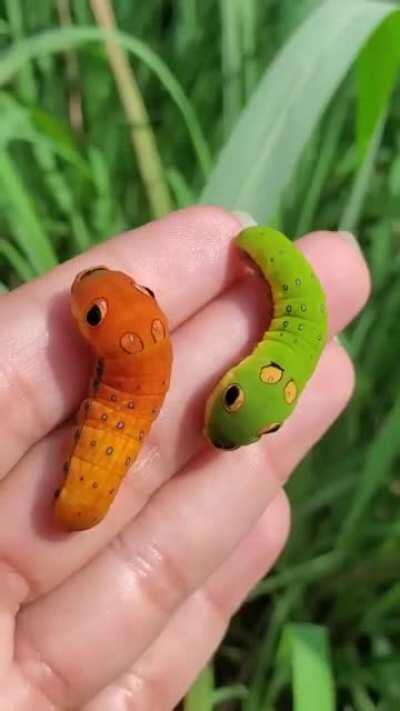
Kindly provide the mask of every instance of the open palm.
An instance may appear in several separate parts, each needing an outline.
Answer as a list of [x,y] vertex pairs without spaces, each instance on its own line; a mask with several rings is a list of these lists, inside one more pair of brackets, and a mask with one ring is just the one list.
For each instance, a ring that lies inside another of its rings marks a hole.
[[[202,434],[203,403],[211,387],[226,368],[248,351],[265,325],[265,284],[244,270],[231,240],[241,228],[238,218],[216,207],[186,209],[116,238],[61,266],[46,276],[0,298],[0,394],[3,442],[0,460],[0,707],[12,711],[80,708],[86,711],[169,711],[177,703],[220,642],[230,618],[250,590],[272,565],[285,543],[289,525],[289,509],[282,487],[293,468],[341,412],[352,392],[353,372],[349,357],[338,343],[331,340],[294,414],[280,431],[255,444],[232,453],[211,450]],[[52,516],[53,492],[63,477],[62,466],[71,435],[69,419],[86,393],[93,358],[77,334],[69,312],[68,288],[78,270],[98,264],[124,270],[154,290],[173,330],[174,362],[171,388],[162,411],[140,455],[103,523],[88,531],[64,534],[55,529]],[[299,243],[318,273],[327,294],[331,338],[355,316],[369,295],[369,276],[359,251],[341,234],[315,233]]]

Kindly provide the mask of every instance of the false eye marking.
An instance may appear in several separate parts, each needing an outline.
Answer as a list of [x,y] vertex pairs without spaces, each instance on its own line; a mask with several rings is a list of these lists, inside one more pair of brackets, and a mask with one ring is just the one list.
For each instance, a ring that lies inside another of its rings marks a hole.
[[141,352],[143,349],[143,342],[140,337],[136,334],[131,332],[127,332],[121,337],[120,342],[121,347],[126,353],[133,354]]
[[295,380],[290,380],[286,385],[284,389],[284,398],[287,404],[291,405],[296,399],[297,395],[297,387],[294,381]]
[[276,384],[282,379],[284,371],[276,362],[271,362],[267,365],[262,367],[260,371],[260,378],[263,383],[270,384]]
[[156,319],[152,322],[151,329],[152,335],[154,342],[158,342],[162,341],[165,337],[166,333],[164,325],[160,319]]
[[229,412],[237,412],[242,406],[244,402],[245,398],[244,392],[241,387],[237,384],[230,384],[226,389],[223,394],[222,399],[224,408]]
[[99,298],[90,306],[86,313],[85,318],[86,322],[90,327],[94,328],[99,326],[103,321],[107,313],[108,309],[107,303],[104,298]]

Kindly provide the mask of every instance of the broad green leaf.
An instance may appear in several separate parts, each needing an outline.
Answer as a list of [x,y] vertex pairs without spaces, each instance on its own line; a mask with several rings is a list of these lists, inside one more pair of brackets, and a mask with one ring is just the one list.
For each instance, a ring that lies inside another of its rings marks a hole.
[[364,158],[368,150],[368,146],[378,123],[386,109],[393,89],[400,65],[400,11],[393,13],[378,27],[360,54],[357,65],[357,141],[360,160]]
[[334,711],[335,707],[333,674],[332,674],[328,636],[325,628],[310,624],[287,624],[284,629],[278,654],[281,663],[291,669],[292,683],[293,707],[294,711]]
[[396,10],[396,5],[375,0],[327,0],[313,12],[294,34],[266,72],[252,98],[242,113],[230,139],[222,151],[218,162],[201,196],[201,203],[221,204],[228,208],[247,210],[259,221],[272,220],[277,211],[283,190],[292,176],[297,162],[307,141],[338,86],[351,66],[361,48],[375,29]]

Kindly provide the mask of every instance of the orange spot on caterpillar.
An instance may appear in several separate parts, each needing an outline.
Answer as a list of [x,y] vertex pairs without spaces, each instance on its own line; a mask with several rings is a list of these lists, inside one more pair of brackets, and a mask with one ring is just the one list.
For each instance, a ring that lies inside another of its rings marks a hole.
[[121,347],[126,353],[133,354],[140,353],[143,349],[143,342],[141,338],[136,334],[131,332],[127,332],[121,337],[120,342]]
[[159,342],[163,340],[165,337],[165,329],[164,325],[160,319],[155,319],[152,324],[151,328],[152,336],[155,342]]
[[286,385],[284,389],[284,397],[287,404],[292,404],[295,400],[297,396],[297,387],[294,381],[295,380],[290,380]]

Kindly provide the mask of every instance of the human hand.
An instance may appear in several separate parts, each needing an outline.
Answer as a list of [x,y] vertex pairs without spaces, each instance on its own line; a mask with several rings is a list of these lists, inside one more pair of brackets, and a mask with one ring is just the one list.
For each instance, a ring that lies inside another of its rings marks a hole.
[[[230,618],[259,579],[269,570],[284,546],[289,526],[289,507],[282,487],[292,470],[339,415],[351,395],[354,377],[350,359],[338,342],[330,341],[295,411],[282,430],[234,453],[210,450],[202,434],[205,398],[222,372],[249,351],[263,328],[265,286],[245,271],[231,242],[241,227],[237,218],[218,208],[204,207],[181,211],[112,240],[62,265],[47,275],[0,298],[0,396],[4,442],[0,455],[0,708],[21,711],[79,708],[91,711],[127,710],[168,711],[177,703],[220,642]],[[149,437],[104,521],[89,531],[62,534],[55,528],[52,514],[53,492],[62,479],[62,465],[73,428],[65,420],[75,412],[86,393],[93,359],[77,333],[70,315],[67,290],[79,270],[101,263],[125,271],[154,290],[173,330],[174,362],[170,392]],[[331,338],[344,328],[362,307],[369,293],[369,276],[360,252],[342,235],[319,232],[305,238],[299,243],[317,272],[327,295]]]

